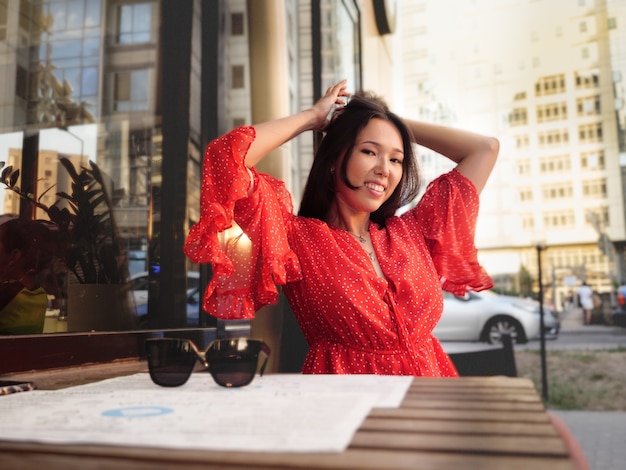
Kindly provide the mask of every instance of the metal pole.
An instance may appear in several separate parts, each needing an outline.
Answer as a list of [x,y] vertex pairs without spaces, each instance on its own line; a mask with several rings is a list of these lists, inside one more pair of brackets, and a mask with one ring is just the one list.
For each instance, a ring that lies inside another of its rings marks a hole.
[[542,272],[541,253],[543,249],[543,245],[539,244],[536,246],[537,252],[538,272],[539,294],[540,331],[540,343],[541,347],[540,349],[541,361],[542,383],[542,396],[545,402],[548,400],[548,392],[547,369],[546,357],[545,340],[544,315],[544,294],[542,280]]

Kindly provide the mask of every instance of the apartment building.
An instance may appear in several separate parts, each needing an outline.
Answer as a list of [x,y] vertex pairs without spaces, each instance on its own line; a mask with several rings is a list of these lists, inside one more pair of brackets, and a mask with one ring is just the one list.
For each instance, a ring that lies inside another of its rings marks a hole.
[[[609,292],[614,284],[624,281],[624,243],[626,236],[623,169],[625,120],[624,97],[626,16],[624,2],[599,0],[473,1],[454,2],[446,0],[436,2],[418,0],[401,2],[402,56],[406,113],[416,118],[433,120],[495,135],[501,140],[500,159],[482,196],[477,238],[480,258],[500,288],[519,292],[529,273],[537,291],[538,246],[542,253],[542,283],[556,306],[585,279],[599,292]],[[445,169],[430,163],[438,159],[424,151],[425,170],[434,176]]]

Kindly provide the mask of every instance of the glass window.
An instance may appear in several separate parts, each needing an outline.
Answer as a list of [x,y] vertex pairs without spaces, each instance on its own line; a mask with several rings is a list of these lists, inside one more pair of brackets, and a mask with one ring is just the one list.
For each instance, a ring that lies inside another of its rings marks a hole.
[[113,105],[112,107],[115,112],[127,112],[144,110],[148,110],[148,100],[149,70],[136,70],[134,71],[127,71],[114,73],[113,78]]
[[86,0],[85,5],[84,28],[92,28],[97,27],[98,29],[94,29],[95,32],[99,34],[99,28],[101,21],[101,12],[102,8],[100,0]]
[[150,3],[138,3],[134,4],[126,4],[118,6],[117,42],[120,44],[128,44],[149,42],[151,39],[151,7]]
[[[160,2],[152,0],[10,0],[10,5],[19,5],[19,36],[3,56],[2,83],[13,84],[0,90],[0,161],[5,174],[16,175],[5,181],[33,195],[43,207],[36,208],[0,183],[0,215],[39,219],[51,218],[45,210],[56,203],[62,194],[72,195],[87,185],[73,183],[74,176],[84,170],[93,177],[95,167],[103,179],[96,188],[106,188],[111,202],[91,212],[90,222],[104,221],[106,228],[115,227],[117,259],[78,266],[67,257],[41,275],[50,301],[43,329],[45,333],[88,330],[73,329],[68,321],[76,310],[73,291],[95,269],[112,267],[119,275],[120,292],[131,292],[130,304],[120,309],[139,322],[138,328],[174,328],[212,324],[206,314],[198,318],[200,290],[193,291],[195,324],[189,325],[184,292],[206,286],[206,279],[200,280],[200,267],[187,260],[178,243],[191,223],[199,218],[200,180],[203,145],[233,122],[235,126],[250,121],[249,96],[239,89],[248,86],[248,57],[235,47],[220,48],[229,37],[247,34],[246,12],[233,12],[230,25],[216,31],[213,24],[220,2]],[[331,38],[333,45],[325,44],[324,55],[341,54],[323,74],[349,75],[353,89],[360,88],[359,13],[356,0],[336,0],[323,3],[332,9],[322,17],[339,23]],[[295,83],[289,93],[295,103],[310,101],[308,96],[299,96],[298,85],[310,94],[309,77],[301,83],[291,75]],[[302,65],[311,60],[308,50],[299,58],[298,41],[292,41],[289,51],[290,59]],[[5,0],[0,0],[0,39],[5,32],[10,13]],[[172,67],[180,57],[192,65],[188,77],[181,77],[181,69]],[[179,37],[189,31],[193,51],[181,49]],[[144,276],[147,272],[149,281],[128,290],[133,276]],[[191,106],[202,107],[202,121],[189,118]],[[225,96],[229,85],[237,88],[232,101]],[[297,33],[306,47],[306,28]],[[198,9],[207,7],[211,15],[196,15]],[[242,46],[241,37],[235,37],[231,45]],[[65,229],[58,220],[52,222],[56,230]],[[66,321],[58,321],[49,329],[48,318]],[[214,49],[205,54],[202,48],[207,44]],[[74,240],[65,231],[63,241]],[[210,81],[200,75],[208,70]],[[314,72],[316,80],[321,77],[320,69]],[[293,18],[308,16],[298,12]]]
[[0,41],[6,40],[6,36],[7,18],[8,6],[6,0],[2,0],[0,3]]
[[232,13],[231,16],[231,36],[239,36],[244,34],[244,13]]
[[99,69],[98,67],[87,67],[82,70],[82,75],[81,88],[84,95],[97,95],[97,88]]
[[[354,1],[330,0],[324,0],[320,3],[322,23],[319,28],[327,32],[321,36],[321,52],[322,68],[321,75],[330,83],[339,78],[347,78],[348,82],[347,87],[351,90],[357,90],[361,88],[360,51],[360,25],[359,10]],[[328,83],[324,82],[320,86],[324,90]]]
[[84,0],[73,0],[67,2],[67,22],[66,29],[82,29],[84,22]]
[[239,89],[244,88],[245,84],[244,70],[245,70],[243,65],[234,65],[232,68],[232,82],[231,87],[234,89]]

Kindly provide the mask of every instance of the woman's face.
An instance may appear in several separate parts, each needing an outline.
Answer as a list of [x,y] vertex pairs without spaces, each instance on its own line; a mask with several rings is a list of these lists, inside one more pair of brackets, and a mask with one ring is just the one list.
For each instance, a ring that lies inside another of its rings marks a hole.
[[[371,213],[375,211],[393,194],[401,179],[403,172],[403,141],[400,133],[392,123],[382,119],[374,118],[364,127],[358,135],[347,166],[347,180],[358,189],[354,190],[346,186],[339,175],[340,171],[335,171],[338,203],[355,213],[364,212]],[[337,164],[337,169],[342,165],[342,159]]]

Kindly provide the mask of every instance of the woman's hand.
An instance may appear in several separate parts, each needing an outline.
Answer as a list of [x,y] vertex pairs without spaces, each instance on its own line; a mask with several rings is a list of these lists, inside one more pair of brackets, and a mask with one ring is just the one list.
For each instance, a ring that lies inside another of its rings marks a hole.
[[328,88],[325,95],[316,102],[311,108],[287,117],[255,124],[256,136],[247,153],[245,162],[248,167],[252,167],[268,154],[280,146],[303,132],[313,130],[323,130],[327,124],[327,117],[334,106],[345,104],[342,98],[350,95],[346,90],[346,80],[343,80]]
[[311,130],[323,131],[326,127],[328,123],[328,119],[329,115],[336,105],[344,105],[345,101],[340,97],[347,97],[351,95],[346,89],[347,80],[345,79],[328,88],[324,96],[317,101],[311,109],[314,115],[314,124]]

